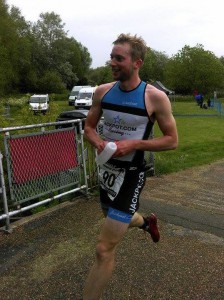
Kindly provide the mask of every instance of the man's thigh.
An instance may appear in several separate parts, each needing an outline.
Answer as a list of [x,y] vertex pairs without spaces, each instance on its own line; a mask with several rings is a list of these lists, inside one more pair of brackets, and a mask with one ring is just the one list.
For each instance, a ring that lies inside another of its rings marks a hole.
[[107,216],[101,230],[100,237],[99,236],[100,241],[106,242],[108,243],[117,244],[121,241],[129,226],[129,223],[123,223],[123,222],[112,219],[111,218]]

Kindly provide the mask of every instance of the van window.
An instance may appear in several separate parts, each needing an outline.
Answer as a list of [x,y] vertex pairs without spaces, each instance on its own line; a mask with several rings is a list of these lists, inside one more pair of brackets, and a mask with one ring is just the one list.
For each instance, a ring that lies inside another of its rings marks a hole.
[[78,96],[79,91],[71,91],[70,97],[71,96]]
[[44,97],[31,97],[30,99],[30,103],[44,103],[48,100]]
[[79,93],[78,99],[91,99],[92,97],[92,93],[90,92],[88,93]]

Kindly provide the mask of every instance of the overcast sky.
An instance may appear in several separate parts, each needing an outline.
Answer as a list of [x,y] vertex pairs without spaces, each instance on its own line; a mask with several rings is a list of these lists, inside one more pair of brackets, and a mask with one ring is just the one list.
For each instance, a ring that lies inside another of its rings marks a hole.
[[69,37],[73,37],[84,46],[87,48],[92,58],[92,68],[104,66],[106,61],[110,58],[112,43],[120,33],[128,33],[140,35],[152,49],[166,53],[169,57],[179,51],[186,45],[193,47],[197,44],[202,44],[205,50],[213,51],[217,57],[224,56],[224,25],[223,10],[221,4],[222,0],[188,0],[184,1],[180,0],[139,0],[135,1],[125,0],[114,0],[112,1],[100,0],[11,0],[5,0],[9,6],[13,5],[19,8],[26,21],[36,22],[39,18],[40,13],[53,12],[61,16],[61,18]]

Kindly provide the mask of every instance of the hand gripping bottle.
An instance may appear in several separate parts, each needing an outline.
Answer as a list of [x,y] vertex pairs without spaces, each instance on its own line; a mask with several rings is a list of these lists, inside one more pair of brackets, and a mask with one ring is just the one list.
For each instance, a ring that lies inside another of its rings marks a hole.
[[96,156],[96,163],[99,165],[101,165],[107,162],[115,152],[117,149],[117,145],[113,142],[108,142],[103,150],[100,154]]

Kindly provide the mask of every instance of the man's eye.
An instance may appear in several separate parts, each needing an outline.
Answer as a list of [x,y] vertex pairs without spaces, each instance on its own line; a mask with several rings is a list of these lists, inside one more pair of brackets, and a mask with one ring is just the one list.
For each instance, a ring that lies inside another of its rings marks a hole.
[[122,62],[122,57],[118,56],[117,55],[116,60],[120,62],[121,60]]
[[123,58],[122,56],[110,56],[110,59],[113,60],[113,59],[119,62],[120,62],[124,59]]

